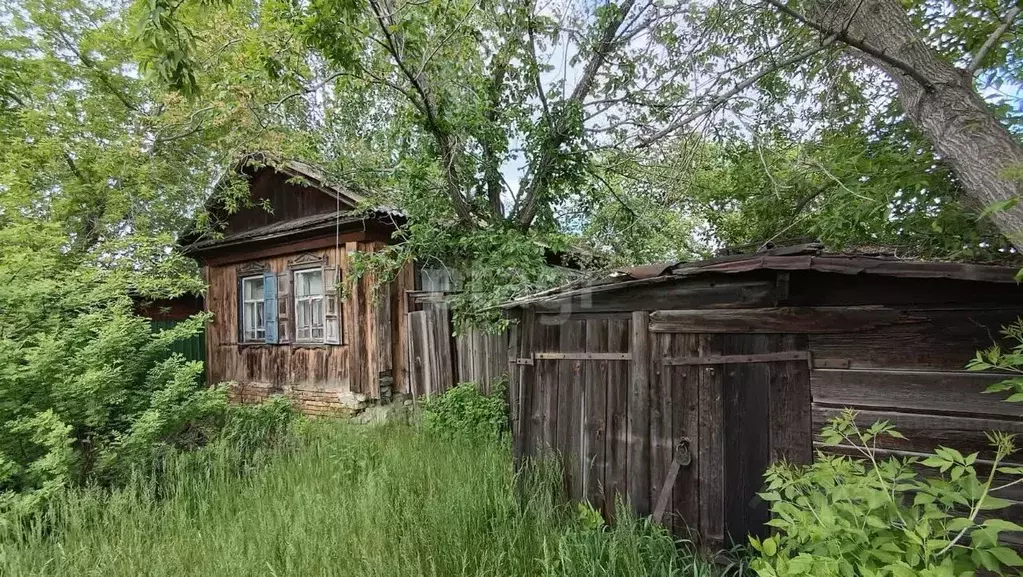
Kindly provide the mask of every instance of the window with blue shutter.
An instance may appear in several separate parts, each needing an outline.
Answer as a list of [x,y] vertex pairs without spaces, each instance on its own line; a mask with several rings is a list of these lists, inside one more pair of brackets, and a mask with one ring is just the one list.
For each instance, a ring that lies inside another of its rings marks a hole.
[[263,272],[263,317],[265,332],[265,343],[270,344],[276,344],[278,341],[277,284],[277,277],[275,273],[269,272]]

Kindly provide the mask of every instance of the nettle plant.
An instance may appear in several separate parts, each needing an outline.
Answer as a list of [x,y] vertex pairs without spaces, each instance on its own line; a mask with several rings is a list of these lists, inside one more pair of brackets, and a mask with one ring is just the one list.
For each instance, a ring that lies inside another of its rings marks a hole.
[[1023,402],[1023,319],[1018,319],[1015,323],[1003,328],[1002,334],[1013,343],[1009,349],[1004,349],[1000,346],[996,345],[986,350],[978,352],[976,357],[968,363],[967,369],[973,371],[997,370],[1015,373],[1021,376],[1012,376],[1004,380],[989,386],[985,392],[989,393],[1000,394],[1008,393],[1007,402]]
[[1023,526],[997,517],[999,511],[1013,503],[996,495],[1002,490],[1023,482],[1023,467],[1004,464],[1016,450],[1011,434],[989,433],[994,459],[980,460],[977,452],[967,455],[943,446],[925,458],[881,458],[876,443],[885,437],[899,439],[905,438],[889,422],[878,422],[864,429],[856,423],[857,412],[848,410],[829,422],[821,434],[826,445],[854,451],[854,456],[819,453],[814,464],[801,467],[779,462],[768,470],[766,491],[760,495],[771,504],[773,535],[762,540],[751,538],[751,545],[759,553],[751,565],[759,576],[793,575],[832,576],[956,577],[971,575],[981,568],[996,574],[1018,574],[1023,560],[1014,550],[999,543],[1002,532],[1023,531]]

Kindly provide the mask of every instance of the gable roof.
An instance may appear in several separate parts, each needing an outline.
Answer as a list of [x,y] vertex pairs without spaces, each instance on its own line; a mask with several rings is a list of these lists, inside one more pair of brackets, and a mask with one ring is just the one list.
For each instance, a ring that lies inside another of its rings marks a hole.
[[373,223],[377,223],[395,228],[400,224],[400,220],[404,218],[400,213],[378,210],[369,212],[357,211],[342,211],[308,216],[274,223],[217,238],[197,240],[181,248],[187,254],[196,254],[212,248],[226,248],[251,243],[273,240],[289,240],[337,231],[346,232],[357,230],[365,230]]
[[303,188],[310,188],[336,200],[339,210],[287,219],[218,237],[204,232],[190,231],[179,236],[178,244],[186,254],[196,255],[209,249],[218,249],[269,240],[300,238],[329,231],[342,230],[346,231],[364,230],[373,223],[379,231],[381,226],[392,230],[398,227],[405,216],[401,211],[387,207],[370,208],[365,197],[342,184],[330,181],[322,169],[306,162],[290,159],[282,159],[268,152],[253,152],[240,157],[231,166],[231,170],[214,185],[214,191],[205,201],[203,211],[215,214],[218,210],[219,193],[232,175],[241,175],[251,179],[264,170],[272,170],[276,173],[299,180],[297,184]]

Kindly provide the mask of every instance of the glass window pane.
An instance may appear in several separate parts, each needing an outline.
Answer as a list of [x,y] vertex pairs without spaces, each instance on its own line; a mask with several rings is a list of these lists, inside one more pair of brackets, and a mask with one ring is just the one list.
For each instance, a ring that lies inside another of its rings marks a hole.
[[262,301],[258,301],[255,303],[256,311],[256,328],[261,330],[264,326],[264,304]]
[[246,303],[244,306],[244,310],[243,331],[245,340],[249,338],[249,334],[253,329],[254,325],[253,318],[253,309],[251,303]]
[[243,279],[243,296],[244,300],[263,300],[263,279],[260,277]]
[[307,296],[308,292],[308,281],[305,273],[299,272],[295,272],[295,289],[297,297]]
[[312,302],[312,325],[322,325],[324,317],[323,312],[323,304],[322,299],[317,299]]
[[316,270],[318,271],[312,271],[307,275],[309,279],[309,295],[323,295],[323,286],[322,271]]

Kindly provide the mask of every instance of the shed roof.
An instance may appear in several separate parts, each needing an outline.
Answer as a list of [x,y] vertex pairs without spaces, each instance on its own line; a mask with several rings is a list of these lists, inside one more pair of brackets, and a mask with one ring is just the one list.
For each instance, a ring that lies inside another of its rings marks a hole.
[[694,262],[660,263],[617,269],[604,277],[580,279],[564,285],[507,302],[500,308],[511,308],[558,300],[572,296],[626,288],[630,286],[654,284],[711,274],[735,274],[761,270],[790,271],[809,270],[835,274],[854,275],[863,274],[905,278],[948,279],[992,283],[1016,283],[1019,266],[1011,266],[911,259],[852,253],[827,253],[819,242],[801,245],[781,247],[750,254],[729,255]]

